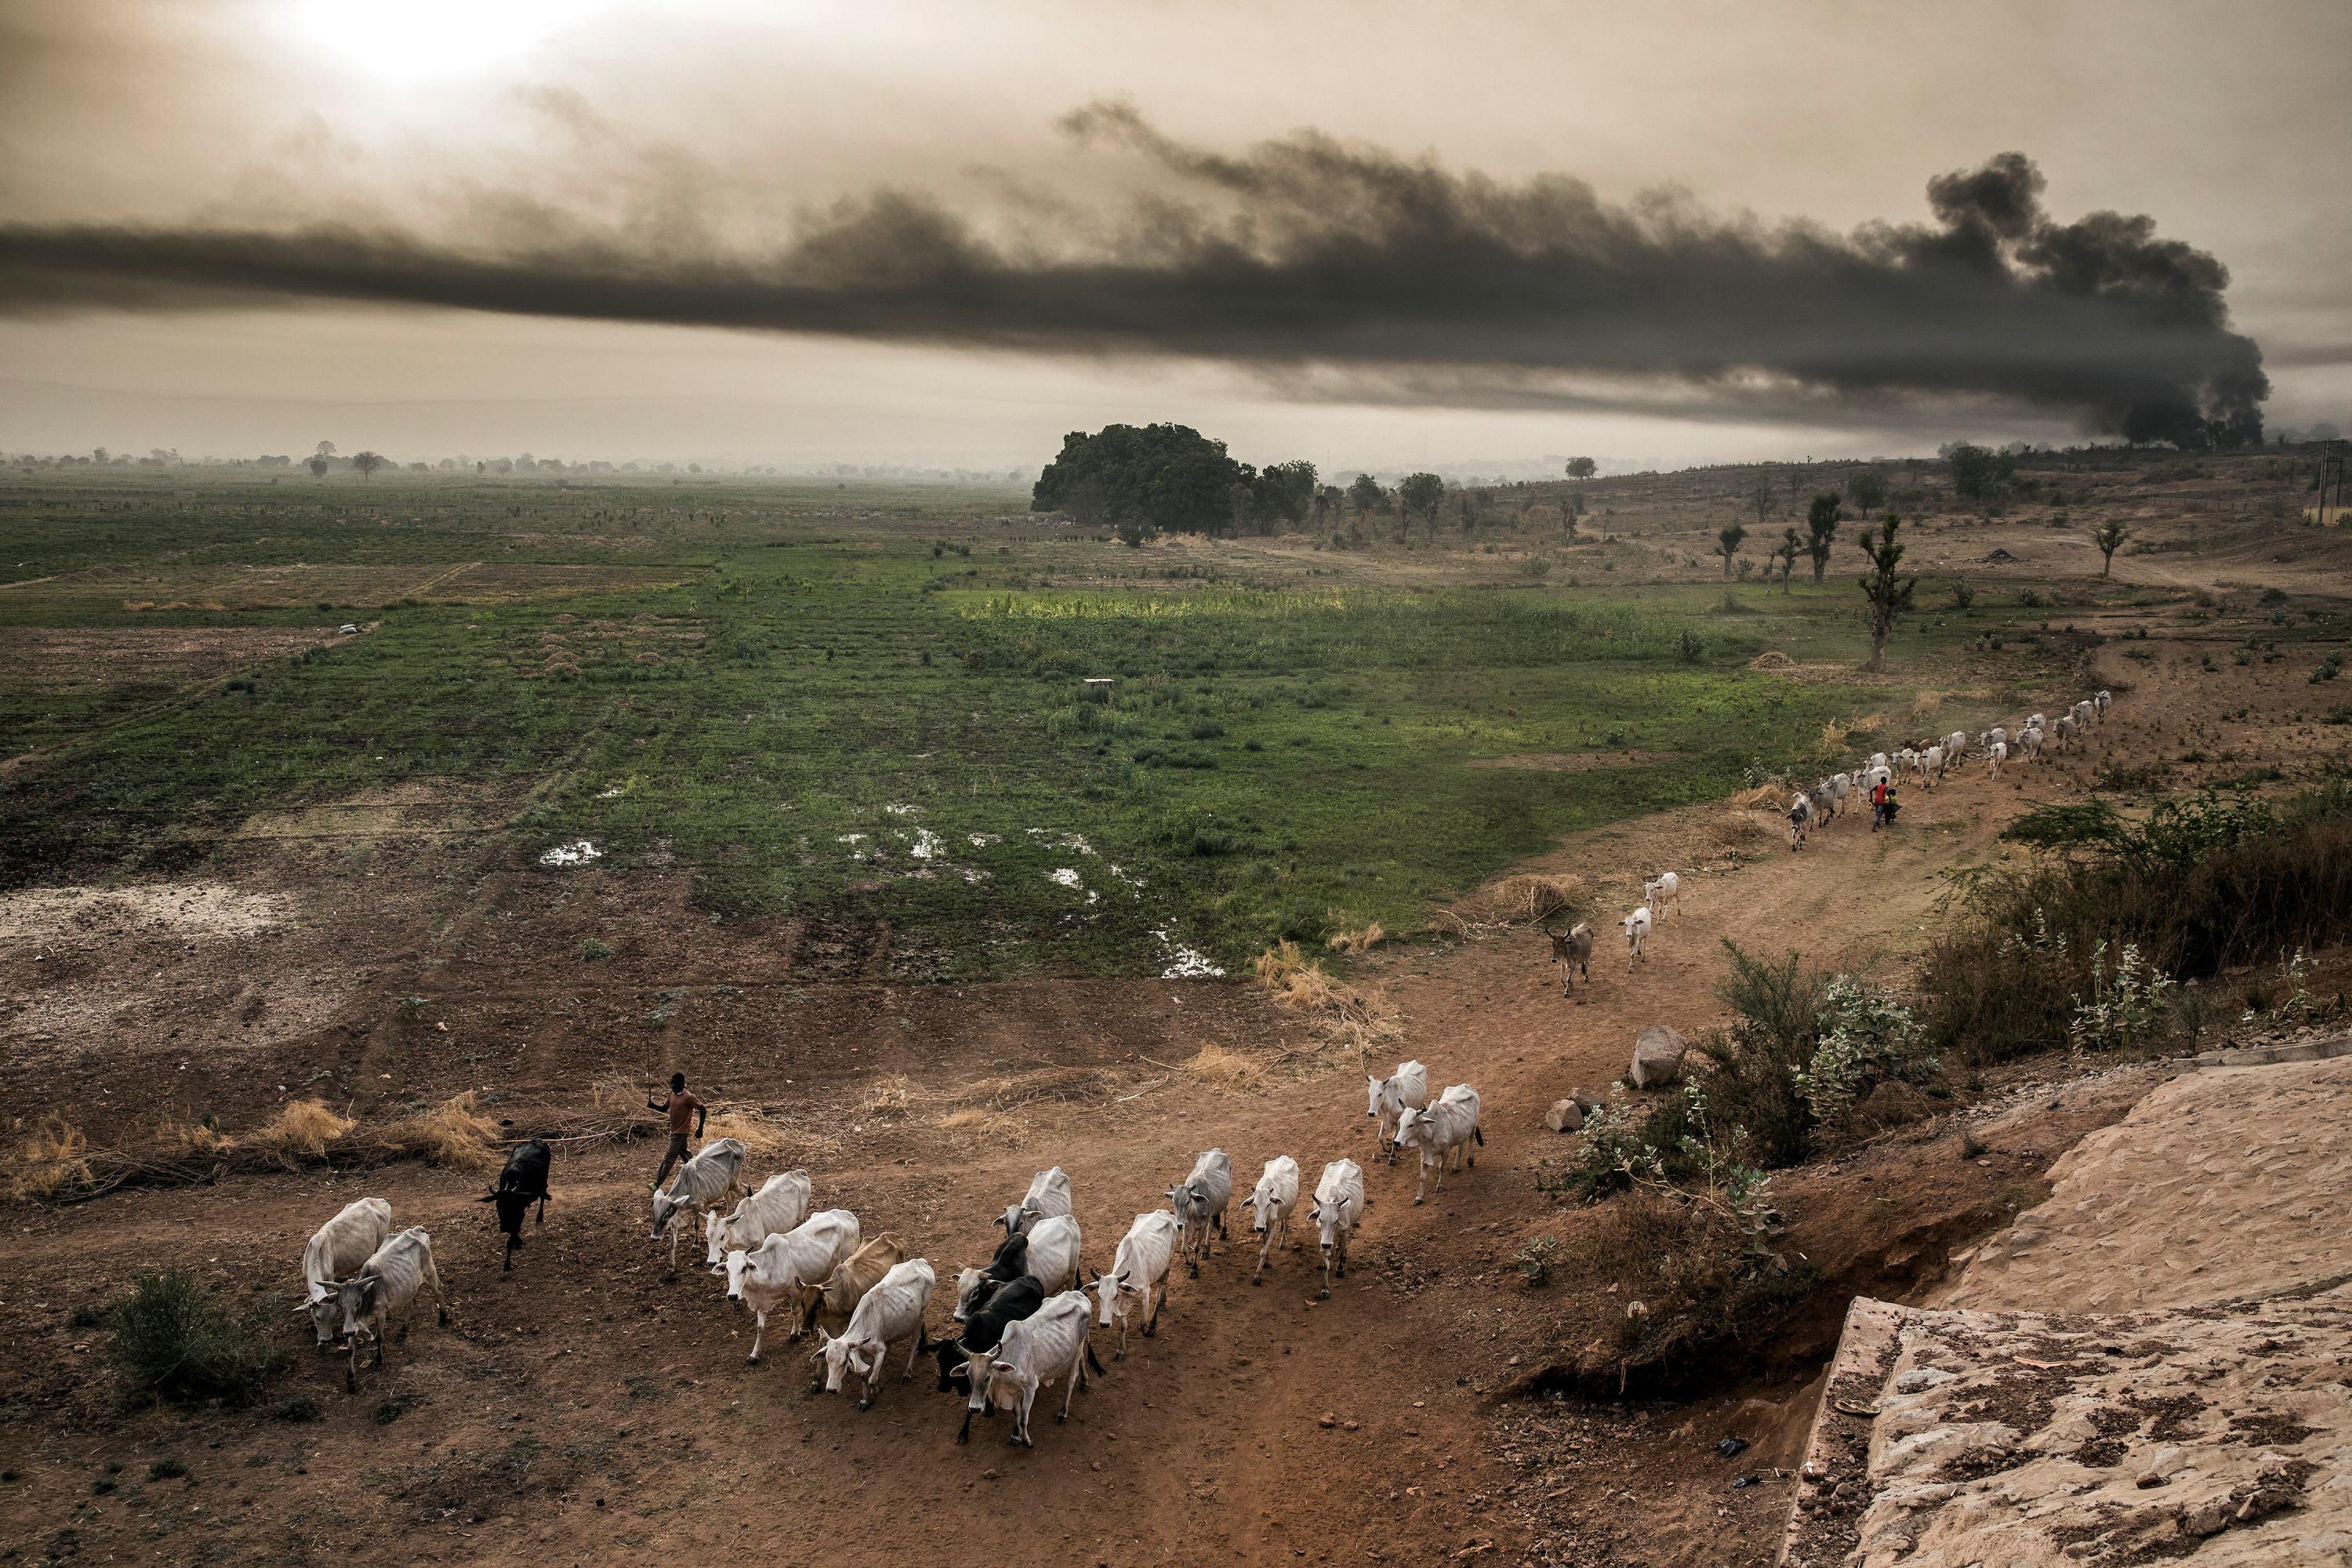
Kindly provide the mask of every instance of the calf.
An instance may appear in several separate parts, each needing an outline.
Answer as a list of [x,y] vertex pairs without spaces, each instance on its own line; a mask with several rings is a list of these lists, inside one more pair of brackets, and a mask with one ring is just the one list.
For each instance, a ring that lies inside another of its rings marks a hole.
[[1222,1150],[1213,1149],[1202,1153],[1183,1183],[1167,1191],[1178,1220],[1190,1278],[1198,1278],[1200,1260],[1211,1251],[1210,1229],[1213,1225],[1219,1238],[1226,1237],[1225,1212],[1230,1204],[1233,1185],[1230,1158]]
[[1806,794],[1801,792],[1794,796],[1786,815],[1790,825],[1790,844],[1792,851],[1801,850],[1809,833],[1811,822],[1812,810],[1810,799]]
[[[1368,1116],[1379,1119],[1376,1135],[1380,1148],[1394,1162],[1393,1140],[1398,1119],[1404,1109],[1426,1106],[1428,1096],[1426,1068],[1415,1058],[1402,1063],[1391,1077],[1382,1079],[1368,1073]],[[1586,949],[1590,949],[1590,931],[1580,925],[1578,929],[1587,932]],[[1555,947],[1561,940],[1554,936]]]
[[[755,1249],[730,1252],[726,1258],[729,1300],[752,1310],[756,1319],[755,1338],[748,1360],[758,1364],[767,1314],[780,1304],[789,1303],[797,1315],[802,1307],[803,1288],[823,1282],[860,1245],[860,1227],[854,1213],[837,1209],[819,1212],[791,1231],[771,1235]],[[798,1339],[801,1330],[796,1324],[790,1336]]]
[[373,1337],[376,1346],[373,1365],[384,1364],[384,1331],[391,1316],[408,1308],[421,1289],[429,1289],[436,1302],[437,1321],[445,1325],[450,1321],[445,1296],[433,1262],[429,1236],[423,1227],[410,1227],[387,1237],[361,1267],[357,1274],[332,1286],[343,1315],[342,1331],[349,1341],[350,1355],[346,1381],[347,1393],[356,1393],[361,1339]]
[[911,1380],[916,1359],[929,1347],[923,1321],[936,1281],[931,1264],[917,1258],[898,1263],[861,1297],[843,1333],[835,1339],[821,1331],[817,1354],[823,1363],[824,1392],[841,1393],[845,1373],[854,1373],[866,1379],[866,1391],[856,1406],[861,1412],[871,1408],[890,1342],[911,1336],[909,1358],[900,1382]]
[[331,1347],[341,1311],[333,1281],[362,1267],[383,1243],[391,1229],[391,1207],[385,1199],[367,1196],[346,1205],[315,1232],[306,1245],[302,1262],[305,1299],[293,1310],[310,1314],[319,1350]]
[[1318,1226],[1325,1278],[1318,1299],[1329,1299],[1331,1279],[1345,1277],[1349,1238],[1364,1210],[1363,1173],[1358,1164],[1345,1158],[1327,1163],[1319,1176],[1309,1215]]
[[951,1392],[958,1378],[963,1379],[968,1392],[972,1384],[974,1361],[983,1359],[995,1349],[1005,1327],[1034,1313],[1045,1299],[1045,1292],[1036,1280],[1025,1276],[995,1287],[970,1307],[960,1339],[933,1343],[940,1368],[939,1392]]
[[757,1192],[740,1199],[731,1212],[722,1216],[715,1208],[705,1213],[704,1231],[708,1246],[707,1263],[713,1274],[723,1274],[726,1253],[757,1247],[769,1235],[788,1232],[804,1221],[810,1212],[814,1186],[805,1171],[796,1170],[772,1175]]
[[1253,1209],[1253,1227],[1262,1237],[1253,1285],[1261,1284],[1270,1249],[1287,1241],[1288,1226],[1299,1189],[1299,1169],[1294,1158],[1284,1155],[1268,1160],[1252,1194],[1243,1201]]
[[1646,906],[1638,907],[1620,922],[1628,946],[1628,973],[1632,972],[1635,963],[1641,956],[1642,946],[1651,929],[1653,921],[1651,912]]
[[1565,934],[1545,930],[1550,943],[1550,961],[1563,966],[1563,997],[1572,994],[1573,978],[1579,974],[1589,982],[1589,962],[1593,950],[1594,939],[1591,927],[1586,922],[1578,922]]
[[511,1150],[491,1192],[478,1201],[495,1204],[498,1226],[505,1239],[502,1272],[510,1272],[512,1251],[523,1245],[520,1234],[524,1219],[535,1202],[538,1206],[538,1223],[543,1226],[552,1150],[543,1140],[533,1138]]
[[1118,1247],[1110,1275],[1095,1274],[1093,1284],[1098,1298],[1101,1326],[1109,1327],[1116,1319],[1120,1338],[1114,1360],[1125,1359],[1128,1328],[1130,1314],[1142,1317],[1141,1335],[1154,1338],[1160,1309],[1164,1305],[1167,1276],[1174,1258],[1179,1228],[1173,1214],[1163,1210],[1138,1215]]
[[888,1271],[905,1260],[907,1255],[901,1246],[885,1234],[860,1246],[819,1282],[801,1287],[796,1326],[790,1338],[797,1340],[812,1326],[838,1331],[845,1326],[860,1300]]
[[1426,1110],[1409,1113],[1400,1127],[1400,1144],[1421,1151],[1421,1181],[1413,1204],[1423,1204],[1433,1165],[1438,1170],[1437,1191],[1442,1194],[1444,1178],[1450,1163],[1456,1168],[1475,1164],[1472,1144],[1484,1145],[1483,1131],[1479,1129],[1480,1101],[1475,1090],[1467,1085],[1454,1085]]
[[675,1278],[678,1232],[670,1228],[676,1215],[689,1208],[707,1213],[740,1192],[740,1166],[748,1150],[740,1141],[723,1137],[707,1144],[699,1152],[680,1165],[667,1192],[656,1191],[652,1202],[653,1225],[651,1238],[658,1241],[667,1232],[671,1243],[667,1278]]
[[1028,1431],[1032,1408],[1038,1391],[1058,1380],[1066,1380],[1064,1405],[1055,1416],[1057,1424],[1066,1422],[1073,1395],[1084,1384],[1088,1364],[1099,1374],[1103,1369],[1092,1352],[1088,1336],[1093,1312],[1083,1292],[1074,1290],[1051,1297],[1029,1316],[1007,1325],[996,1351],[982,1366],[975,1357],[973,1382],[960,1442],[967,1438],[971,1413],[1007,1409],[1014,1417],[1008,1446],[1034,1447]]
[[1036,1173],[1022,1201],[1009,1206],[996,1222],[1011,1235],[1020,1234],[1039,1218],[1068,1215],[1074,1212],[1070,1180],[1063,1169],[1058,1166]]
[[984,1291],[1024,1275],[1029,1237],[1014,1233],[999,1244],[986,1269],[965,1268],[959,1274],[953,1321],[963,1321],[969,1309]]
[[[1663,906],[1671,902],[1679,912],[1679,876],[1670,870],[1662,873],[1656,879],[1643,881],[1644,904],[1652,913],[1654,920],[1663,921]],[[1834,803],[1837,792],[1832,787],[1832,796]]]

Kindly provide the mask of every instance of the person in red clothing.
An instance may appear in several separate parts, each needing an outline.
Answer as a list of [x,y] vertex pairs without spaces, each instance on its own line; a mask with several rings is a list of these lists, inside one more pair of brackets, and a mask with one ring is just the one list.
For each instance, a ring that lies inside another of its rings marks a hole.
[[669,1136],[668,1144],[653,1185],[657,1191],[676,1165],[688,1157],[688,1128],[695,1139],[700,1139],[707,1118],[707,1104],[686,1089],[686,1078],[681,1072],[671,1075],[670,1093],[665,1102],[655,1102],[648,1094],[647,1109],[666,1113]]
[[1870,797],[1873,807],[1873,823],[1872,831],[1875,834],[1885,820],[1887,804],[1891,797],[1891,784],[1887,779],[1882,778],[1873,787]]

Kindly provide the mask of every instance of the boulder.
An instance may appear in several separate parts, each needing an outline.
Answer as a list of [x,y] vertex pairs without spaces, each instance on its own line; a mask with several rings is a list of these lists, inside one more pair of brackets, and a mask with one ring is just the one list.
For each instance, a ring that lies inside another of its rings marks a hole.
[[1556,1100],[1544,1115],[1543,1121],[1546,1128],[1555,1132],[1570,1132],[1579,1131],[1583,1123],[1586,1112],[1583,1105],[1576,1097]]
[[1671,1027],[1653,1025],[1641,1030],[1635,1043],[1630,1079],[1635,1089],[1650,1089],[1672,1084],[1679,1078],[1682,1062],[1687,1047],[1684,1037]]

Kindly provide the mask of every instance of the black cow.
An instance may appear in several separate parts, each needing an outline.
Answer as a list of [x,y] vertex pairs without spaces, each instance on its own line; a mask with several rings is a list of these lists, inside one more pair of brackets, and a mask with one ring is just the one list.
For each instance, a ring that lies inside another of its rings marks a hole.
[[[961,1339],[937,1342],[934,1347],[940,1365],[939,1392],[953,1392],[960,1378],[969,1384],[968,1362],[974,1357],[987,1355],[998,1347],[1006,1325],[1036,1313],[1045,1299],[1045,1288],[1035,1278],[1025,1276],[997,1286],[973,1303],[967,1314]],[[968,1441],[971,1412],[969,1407],[956,1440],[960,1445]]]
[[959,1279],[959,1298],[954,1316],[960,1322],[969,1306],[982,1299],[996,1287],[1024,1276],[1030,1237],[1025,1234],[1008,1235],[996,1247],[990,1263],[971,1283],[972,1301],[968,1303],[962,1297],[962,1279]]
[[524,1219],[534,1202],[539,1205],[538,1223],[543,1226],[552,1150],[545,1141],[533,1138],[512,1149],[492,1191],[478,1201],[496,1204],[499,1227],[506,1238],[503,1271],[510,1271],[512,1251],[522,1245],[521,1230]]

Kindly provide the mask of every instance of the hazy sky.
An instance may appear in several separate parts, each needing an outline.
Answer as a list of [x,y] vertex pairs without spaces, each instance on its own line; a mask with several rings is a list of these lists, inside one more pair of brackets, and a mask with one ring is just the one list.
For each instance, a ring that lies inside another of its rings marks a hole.
[[[457,453],[1034,467],[1074,427],[1174,418],[1225,437],[1243,458],[1396,467],[1583,452],[1636,464],[1926,449],[1949,436],[2062,437],[2175,401],[2243,395],[2246,336],[2261,347],[2272,426],[2352,421],[2351,5],[2277,3],[1553,5],[1232,4],[553,3],[541,0],[0,0],[0,448],[299,452],[321,437],[406,458]],[[1927,186],[2011,151],[2032,160],[1989,184]]]

